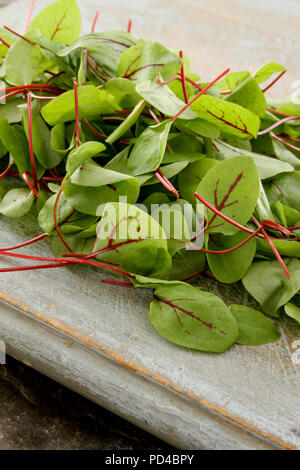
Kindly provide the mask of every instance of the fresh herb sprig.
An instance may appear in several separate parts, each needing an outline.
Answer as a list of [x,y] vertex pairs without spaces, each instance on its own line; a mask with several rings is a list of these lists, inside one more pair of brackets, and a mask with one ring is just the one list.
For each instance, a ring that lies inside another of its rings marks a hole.
[[[242,305],[227,305],[215,295],[207,291],[206,279],[228,284],[241,281],[246,289],[259,303],[263,312],[277,318],[283,310],[300,325],[300,247],[299,243],[300,223],[300,106],[290,98],[267,101],[265,94],[287,71],[281,64],[273,63],[264,64],[255,74],[225,71],[208,83],[190,71],[190,64],[184,52],[171,50],[156,42],[139,40],[131,34],[132,24],[130,19],[126,31],[96,32],[99,11],[95,15],[90,34],[80,37],[81,19],[76,0],[56,0],[31,21],[34,5],[32,0],[24,35],[5,26],[0,29],[0,180],[0,214],[14,219],[33,211],[43,233],[32,240],[13,246],[0,248],[0,256],[33,261],[35,264],[0,269],[0,273],[53,268],[82,264],[105,269],[128,280],[104,279],[103,282],[121,286],[150,288],[154,290],[149,319],[161,335],[178,345],[203,351],[222,352],[234,344],[258,345],[278,340],[279,331],[262,313]],[[54,257],[26,255],[15,251],[46,239],[50,239]],[[145,210],[154,204],[161,206],[150,215]],[[187,284],[197,279],[203,280],[201,288]]]

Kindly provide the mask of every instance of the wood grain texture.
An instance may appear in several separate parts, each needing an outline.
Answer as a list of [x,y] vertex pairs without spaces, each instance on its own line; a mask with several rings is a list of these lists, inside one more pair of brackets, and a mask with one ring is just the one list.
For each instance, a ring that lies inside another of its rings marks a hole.
[[[208,354],[186,350],[171,344],[156,334],[147,317],[151,292],[146,290],[137,290],[100,284],[103,273],[92,268],[71,267],[37,272],[1,274],[0,336],[7,342],[9,352],[14,356],[91,399],[180,448],[252,449],[269,448],[300,448],[300,383],[299,378],[300,366],[293,365],[291,344],[299,335],[290,323],[282,323],[282,338],[274,344],[261,347],[249,348],[237,345],[223,355]],[[84,12],[84,30],[89,29],[95,9],[100,8],[99,29],[126,28],[127,18],[132,17],[134,34],[166,42],[168,46],[182,47],[189,55],[196,71],[210,78],[231,64],[234,71],[250,66],[254,68],[269,60],[284,62],[290,70],[289,79],[277,88],[287,92],[291,81],[299,77],[296,60],[300,51],[298,27],[300,14],[300,3],[290,0],[285,3],[284,8],[274,1],[264,2],[228,1],[154,0],[127,1],[97,2],[92,0],[78,2]],[[13,221],[1,218],[0,245],[4,246],[20,242],[37,234],[37,228],[29,217],[23,220]],[[20,20],[29,2],[21,1],[0,10],[1,21],[22,30],[24,26]],[[240,303],[250,303],[248,296],[241,288],[225,289],[217,284],[210,287],[227,301],[235,297]],[[43,242],[29,249],[33,254],[46,255],[50,252],[47,242]],[[16,260],[1,259],[1,266],[16,265]],[[14,8],[18,9],[18,24],[11,19]],[[266,4],[273,6],[266,22]],[[40,0],[36,2],[40,8],[49,2]],[[28,248],[21,251],[28,253]]]

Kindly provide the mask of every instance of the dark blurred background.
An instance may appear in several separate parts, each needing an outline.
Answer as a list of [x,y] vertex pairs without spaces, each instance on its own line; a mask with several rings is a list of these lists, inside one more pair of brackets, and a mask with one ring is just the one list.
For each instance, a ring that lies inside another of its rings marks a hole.
[[154,450],[171,449],[171,447],[106,410],[82,397],[26,366],[7,356],[7,364],[0,367],[0,450],[127,450]]

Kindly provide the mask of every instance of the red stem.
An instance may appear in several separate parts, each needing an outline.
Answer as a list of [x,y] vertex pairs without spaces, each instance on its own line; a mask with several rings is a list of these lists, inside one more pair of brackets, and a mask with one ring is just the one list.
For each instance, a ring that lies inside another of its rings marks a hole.
[[286,122],[293,120],[299,120],[300,118],[300,117],[292,116],[288,116],[278,121],[262,131],[258,132],[258,136],[266,134],[270,132],[274,129]]
[[25,33],[26,33],[30,24],[32,15],[33,13],[34,8],[35,0],[31,0],[31,3],[27,18],[25,28]]
[[[203,203],[207,207],[217,215],[238,228],[248,233],[253,234],[253,231],[239,224],[231,219],[225,215],[202,198],[198,193],[194,193],[195,197]],[[266,239],[279,262],[289,280],[290,276],[289,273],[278,251],[274,245],[271,239],[265,230],[261,226],[254,216],[252,216],[252,219],[255,223],[262,233],[264,238]],[[258,236],[258,231],[256,231],[256,232]]]
[[42,179],[43,181],[56,182],[60,182],[60,184],[63,180],[63,177],[58,177],[54,176],[56,177],[43,177]]
[[96,135],[103,139],[106,139],[108,136],[105,135],[100,133],[90,125],[90,124],[85,117],[83,120],[90,130]]
[[[288,270],[278,251],[273,242],[265,230],[262,227],[261,231],[272,250],[274,254],[281,266],[288,279],[290,279],[290,275]],[[259,222],[257,220],[253,215],[252,218],[252,219],[257,226],[259,226]]]
[[95,32],[95,28],[99,17],[99,12],[100,14],[99,10],[97,10],[92,24],[91,32],[93,33]]
[[11,156],[10,154],[9,159],[8,165],[7,167],[0,175],[0,179],[1,179],[6,176],[10,169],[12,165],[13,161],[12,157]]
[[179,55],[181,59],[181,69],[180,73],[182,86],[184,98],[186,103],[188,103],[188,97],[186,84],[186,80],[184,72],[184,62],[183,53],[182,49],[179,53]]
[[281,72],[271,83],[262,90],[264,94],[267,90],[269,90],[287,71],[287,70],[285,70]]
[[122,286],[126,286],[130,287],[134,286],[134,284],[130,282],[121,281],[106,279],[102,279],[101,282],[104,283],[109,284]]
[[281,143],[287,147],[292,149],[293,150],[300,152],[300,148],[293,145],[287,142],[279,137],[273,133],[271,132],[270,134],[272,139],[273,139]]
[[291,141],[296,143],[300,143],[300,139],[299,138],[295,138],[291,137],[286,134],[280,134],[280,137],[284,137],[283,138]]
[[10,45],[2,38],[0,38],[0,41],[8,48],[10,48]]
[[172,184],[158,168],[157,170],[153,171],[154,174],[158,180],[159,181],[160,181],[167,190],[174,194],[176,198],[179,198],[179,194],[175,187]]
[[131,33],[132,25],[132,21],[133,20],[129,19],[127,28],[127,32],[130,33]]
[[[160,121],[154,112],[149,108],[149,110],[148,108],[149,113],[153,119],[157,124],[160,124]],[[169,152],[172,152],[172,150],[167,142],[166,146]]]
[[44,233],[45,234],[40,235],[37,237],[25,242],[12,246],[1,248],[0,247],[0,251],[10,251],[27,246],[37,242],[46,238],[47,236],[48,238],[48,234]]
[[[258,229],[255,231],[250,235],[244,241],[233,247],[229,249],[219,251],[213,250],[209,250],[202,248],[197,248],[197,250],[205,253],[210,254],[218,255],[227,254],[233,252],[246,244],[253,238],[258,235],[259,232],[263,229],[262,225],[259,225]],[[195,247],[195,245],[190,244],[191,247]]]
[[290,236],[292,235],[290,231],[286,228],[279,224],[271,220],[265,219],[261,221],[263,222],[262,223],[263,227],[269,229],[269,230],[278,231],[284,234],[285,235]]
[[[288,117],[292,117],[292,115],[288,114],[273,108],[268,107],[267,110],[273,113],[275,112],[276,113],[280,115]],[[294,116],[295,120],[297,117],[298,116]]]
[[75,130],[76,142],[76,146],[79,147],[80,145],[80,133],[79,114],[79,110],[78,91],[78,86],[76,78],[74,76],[73,81],[74,85],[74,89],[75,109]]
[[57,210],[59,199],[63,191],[64,187],[68,180],[66,179],[62,184],[60,189],[57,195],[54,207],[53,215],[54,217],[54,222],[57,233],[60,239],[64,245],[70,253],[73,253],[73,251],[64,239],[61,233],[57,219]]
[[93,65],[91,62],[90,58],[87,54],[87,60],[88,64],[92,70],[98,77],[104,81],[107,81],[107,79],[101,75]]
[[31,191],[34,193],[35,197],[37,197],[39,196],[39,192],[38,191],[32,183],[29,178],[29,176],[32,177],[30,173],[26,171],[25,170],[22,174],[22,176],[25,182]]
[[31,167],[32,171],[33,183],[34,189],[36,190],[37,194],[35,192],[35,196],[39,195],[38,194],[38,181],[35,163],[34,153],[33,146],[32,124],[32,108],[31,95],[32,94],[28,93],[27,98],[28,121],[28,134],[29,148]]
[[34,98],[38,100],[50,100],[48,101],[55,99],[55,97],[54,96],[50,97],[46,96],[36,95],[33,93],[31,93],[32,98]]
[[47,90],[48,93],[52,92],[63,93],[68,91],[52,85],[42,84],[29,84],[27,85],[15,86],[11,87],[7,87],[3,89],[0,89],[0,93],[5,93],[14,91],[18,91],[20,93],[35,89],[39,89],[43,90],[43,89]]
[[[177,80],[181,80],[181,72],[178,72],[177,76],[172,77],[164,81],[157,79],[157,82],[161,85],[167,85],[167,84]],[[185,80],[192,84],[192,85],[200,91],[202,91],[202,87],[194,81],[186,76],[185,75]]]
[[172,118],[172,122],[174,122],[184,111],[190,107],[192,103],[193,103],[201,96],[208,91],[209,87],[210,88],[225,75],[231,70],[229,68],[226,70],[215,79],[209,84],[201,91],[190,101]]
[[52,76],[50,76],[50,78],[44,83],[48,84],[53,80],[62,75],[66,73],[65,71],[61,71],[57,73],[53,73],[49,71],[44,71]]
[[127,272],[113,266],[93,261],[78,259],[53,258],[49,257],[42,257],[26,255],[14,253],[8,253],[5,251],[0,251],[0,255],[15,258],[33,260],[55,262],[55,264],[47,265],[30,266],[0,269],[0,272],[7,272],[27,270],[36,269],[42,269],[52,267],[63,267],[61,266],[76,264],[89,265],[106,269],[133,279],[136,277]]
[[[95,129],[91,126],[91,125],[87,120],[86,118],[83,118],[83,120],[90,130],[96,135],[103,139],[105,139],[109,136],[100,133]],[[118,141],[122,143],[130,143],[130,140],[126,139],[119,139]]]
[[196,277],[200,276],[204,272],[208,269],[208,266],[207,266],[201,270],[190,275],[184,278],[180,279],[181,282],[185,282],[195,278]]
[[180,77],[178,76],[174,76],[176,77],[172,77],[164,81],[163,81],[159,78],[157,79],[157,83],[163,86],[163,85],[167,85],[167,84],[172,82],[176,80],[180,80]]
[[8,94],[4,95],[0,97],[0,102],[3,101],[4,101],[8,98],[15,96],[18,94],[20,94],[20,92],[18,91],[14,91],[16,92],[12,92]]
[[209,203],[196,192],[195,191],[194,196],[216,215],[219,216],[231,224],[247,233],[252,234],[253,234],[253,231],[243,226],[235,221],[231,219],[216,208]]
[[3,27],[10,32],[18,37],[22,39],[28,43],[32,45],[34,45],[36,44],[27,38],[16,32],[10,28],[4,25]]
[[203,90],[201,86],[191,79],[186,76],[185,75],[185,80],[192,84],[192,85],[200,91],[202,91]]

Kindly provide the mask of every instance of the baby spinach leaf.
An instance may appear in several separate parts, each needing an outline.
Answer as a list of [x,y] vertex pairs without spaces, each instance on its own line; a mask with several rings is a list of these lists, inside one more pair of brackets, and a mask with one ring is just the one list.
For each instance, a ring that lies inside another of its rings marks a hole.
[[118,69],[118,76],[121,77],[133,79],[137,82],[156,79],[159,72],[165,80],[175,75],[179,70],[181,65],[181,61],[178,55],[172,52],[157,42],[148,41],[150,42],[142,42],[129,48],[124,51],[119,62]]
[[[55,194],[48,199],[39,213],[38,222],[40,226],[44,232],[49,234],[53,231],[55,227],[54,218],[54,208],[57,198],[57,194]],[[64,195],[65,194],[61,194],[58,204],[57,213],[57,219],[59,225],[72,213],[73,209],[69,204]]]
[[66,184],[64,190],[65,195],[68,202],[73,208],[85,214],[94,215],[101,215],[98,211],[99,206],[101,207],[104,203],[118,201],[121,196],[127,197],[128,202],[132,204],[136,203],[139,195],[140,185],[136,178],[129,178],[118,183],[98,187],[80,186],[74,184],[69,181]]
[[[274,245],[282,256],[295,257],[300,257],[300,244],[296,241],[291,240],[293,239],[274,239]],[[273,254],[273,251],[267,241],[263,239],[257,239],[257,251],[263,254],[269,254],[269,256]]]
[[[253,238],[243,246],[227,254],[207,254],[207,258],[210,269],[213,274],[220,282],[229,283],[237,282],[239,280],[243,277],[251,264],[255,255],[256,249],[256,240]],[[215,234],[208,239],[207,246],[208,250],[219,251],[230,249],[240,244],[249,237],[249,234],[240,231],[231,236],[227,236],[220,234]]]
[[8,185],[9,184],[6,184],[2,182],[0,182],[0,203],[1,201],[7,192],[11,189]]
[[171,126],[171,121],[166,120],[161,123],[156,125],[150,126],[139,136],[128,159],[128,168],[131,174],[135,176],[156,170],[162,162],[166,147],[168,136]]
[[93,65],[96,66],[104,77],[108,79],[117,75],[117,70],[118,64],[122,55],[125,50],[140,41],[136,40],[132,35],[122,31],[107,31],[99,33],[94,33],[82,36],[78,41],[58,52],[59,57],[68,57],[74,50],[74,54],[79,54],[81,48],[85,48],[88,52],[89,57],[92,61]]
[[167,204],[170,202],[168,197],[166,194],[159,192],[153,192],[143,201],[143,205],[148,209],[146,210],[151,211],[151,205],[154,204]]
[[255,213],[258,219],[262,221],[262,220],[266,219],[270,220],[274,220],[274,217],[267,197],[262,183],[260,181],[260,192],[255,211]]
[[237,321],[239,328],[239,336],[236,342],[240,344],[255,346],[261,345],[276,341],[280,337],[280,333],[270,320],[265,317],[262,313],[258,311],[243,305],[237,305],[233,304],[228,308]]
[[[85,238],[78,238],[71,236],[64,236],[64,239],[73,252],[78,254],[87,255],[89,254],[93,246],[94,240],[95,237]],[[58,235],[53,235],[51,242],[51,248],[53,252],[56,257],[62,257],[66,252],[66,247],[62,242]]]
[[290,302],[284,306],[284,308],[286,315],[287,315],[295,320],[300,326],[300,308],[296,305]]
[[[157,80],[148,80],[138,84],[136,87],[136,91],[149,103],[161,112],[167,116],[171,117],[177,114],[185,105],[184,101],[178,98],[167,86],[159,84]],[[197,114],[189,108],[180,115],[181,120],[191,120],[197,118]]]
[[216,165],[219,163],[216,160],[208,158],[202,157],[197,161],[190,164],[179,173],[178,180],[178,184],[180,193],[182,197],[192,204],[196,204],[195,198],[194,194],[197,189],[200,182],[207,172]]
[[[116,110],[120,109],[113,95],[110,95],[107,91],[98,89],[92,85],[78,87],[79,113],[80,119],[85,118],[90,119],[96,118],[102,114],[111,113]],[[75,106],[74,91],[70,90],[58,96],[46,105],[41,111],[42,116],[49,125],[53,126],[59,123],[75,120]]]
[[266,193],[269,200],[272,203],[278,200],[292,208],[296,210],[300,210],[300,194],[298,189],[300,182],[300,173],[297,171],[289,173],[280,175],[275,178],[272,182],[274,184],[271,184],[266,187]]
[[[32,137],[34,153],[43,167],[46,169],[50,169],[54,168],[59,164],[61,160],[61,156],[59,156],[51,146],[51,135],[50,131],[40,115],[40,111],[38,102],[34,100],[32,103]],[[25,131],[28,139],[28,114],[27,105],[22,105],[23,121]]]
[[69,146],[69,148],[66,148],[67,143],[66,142],[66,137],[65,132],[66,134],[65,123],[61,123],[56,125],[51,129],[51,146],[56,153],[62,158],[66,156],[72,150],[73,150],[74,145],[72,142]]
[[274,107],[278,110],[278,111],[283,112],[289,115],[296,116],[300,117],[300,106],[299,102],[295,102],[299,99],[296,96],[296,100],[294,96],[288,96],[288,97],[281,99],[269,99],[268,102],[269,106]]
[[34,30],[40,30],[41,33],[45,38],[62,43],[67,44],[75,42],[79,37],[81,26],[81,13],[75,0],[57,0],[44,9],[34,18],[29,27],[29,31]]
[[104,249],[103,253],[99,254],[99,259],[113,263],[120,263],[121,267],[129,272],[146,276],[155,276],[167,270],[171,265],[171,259],[168,252],[166,236],[162,228],[157,221],[142,210],[135,206],[122,203],[108,203],[104,208],[102,212],[102,217],[97,229],[97,239],[94,248],[94,252]]
[[[67,219],[60,227],[61,234],[71,235],[74,237],[83,238],[87,238],[96,235],[96,226],[99,220],[99,217],[86,215],[76,212],[72,216]],[[89,232],[87,235],[87,231]]]
[[181,121],[179,118],[176,122],[176,127],[185,132],[190,133],[194,133],[201,136],[209,138],[218,138],[220,135],[220,131],[218,127],[214,124],[210,122],[197,118],[199,119],[195,119],[186,121]]
[[27,213],[31,209],[34,199],[33,192],[28,190],[28,188],[17,188],[9,191],[5,194],[0,204],[0,213],[5,216],[11,218],[17,218],[21,217]]
[[263,117],[265,113],[267,107],[267,103],[265,97],[263,93],[259,87],[256,80],[250,76],[236,87],[225,99],[230,102],[238,104],[248,109],[258,116]]
[[42,209],[46,202],[49,198],[50,197],[48,191],[44,190],[45,189],[40,189],[39,192],[39,194],[36,201],[36,212],[39,213]]
[[256,137],[260,127],[260,118],[250,111],[235,103],[231,103],[208,95],[201,95],[191,106],[192,110],[196,112],[200,118],[204,119],[217,125],[220,130],[230,135],[234,135],[241,138],[250,139],[248,138]]
[[111,79],[106,82],[105,86],[105,90],[114,96],[115,96],[118,101],[118,104],[123,108],[129,108],[129,109],[133,108],[138,104],[141,99],[141,95],[135,90],[135,83],[126,78],[117,77]]
[[[184,102],[185,102],[185,96],[183,90],[182,84],[180,80],[176,80],[168,83],[168,87],[178,98]],[[188,81],[186,84],[186,92],[188,99],[188,100],[194,96],[194,90],[192,86]],[[185,70],[186,75],[188,75],[186,69]]]
[[166,280],[158,278],[148,277],[137,274],[136,274],[134,279],[132,281],[135,287],[140,287],[152,289],[156,289],[162,286],[176,285],[183,284],[182,282],[175,280]]
[[[11,155],[14,161],[18,168],[18,170],[21,175],[26,171],[30,172],[31,168],[29,155],[28,144],[24,130],[22,126],[18,125],[9,125],[9,124],[6,118],[0,118],[0,138],[4,146]],[[39,177],[43,174],[44,170],[37,162],[36,166],[38,177]]]
[[271,78],[272,75],[285,69],[285,67],[279,64],[272,62],[266,64],[261,67],[255,72],[254,77],[258,84],[262,83],[270,78]]
[[24,103],[24,99],[12,99],[0,107],[0,118],[3,117],[7,119],[10,124],[13,123],[19,123],[22,119],[22,112],[19,106],[20,105]]
[[146,100],[141,100],[127,117],[109,136],[106,140],[107,143],[112,144],[117,140],[121,138],[135,123],[138,119],[144,108],[146,104]]
[[[254,211],[259,196],[260,184],[257,168],[253,160],[249,157],[232,157],[211,168],[202,179],[196,191],[207,201],[223,213],[235,221],[243,225],[247,223]],[[214,214],[208,209],[207,228],[210,233],[222,233],[225,235],[231,235],[237,232],[238,229]]]
[[[45,58],[39,47],[37,45],[33,45],[27,42],[22,39],[18,39],[8,50],[5,61],[5,66],[6,80],[13,85],[22,85],[31,84],[34,79],[46,68],[49,63]],[[16,66],[19,62],[23,66]]]
[[[160,169],[166,178],[170,179],[178,174],[187,166],[189,162],[187,161],[178,161],[180,162],[176,162],[166,165],[161,165]],[[152,173],[146,174],[137,177],[140,181],[144,181],[141,183],[145,185],[157,184],[157,178]]]
[[151,322],[156,330],[167,339],[179,345],[194,349],[211,352],[222,352],[228,349],[238,338],[238,327],[235,319],[221,299],[210,293],[201,291],[191,286],[178,284],[174,286],[167,286],[158,288],[154,293],[154,301],[151,303],[149,316]]
[[7,46],[11,46],[16,40],[16,37],[11,33],[5,29],[1,27],[0,28],[0,34],[1,38],[6,42],[1,42],[0,47],[0,64],[2,64],[2,60],[6,55],[8,51],[9,47]]
[[246,80],[250,75],[251,74],[247,71],[242,71],[238,72],[234,72],[227,74],[224,81],[226,82],[227,86],[230,90],[233,90]]
[[161,206],[152,208],[151,215],[160,225],[164,231],[165,235],[168,240],[168,250],[170,255],[173,256],[176,252],[184,247],[186,242],[189,242],[191,239],[191,224],[189,224],[189,220],[186,220],[185,214],[182,211],[182,206],[177,202],[173,204],[164,204]]
[[[78,255],[89,255],[116,268],[118,272],[132,279],[133,286],[156,289],[150,311],[150,319],[159,333],[177,344],[199,350],[218,352],[226,351],[236,340],[243,344],[256,345],[277,339],[278,331],[262,314],[244,306],[232,305],[229,310],[219,298],[204,290],[214,288],[213,278],[226,284],[242,279],[247,290],[258,300],[269,315],[278,316],[278,309],[285,306],[287,314],[299,321],[300,289],[300,212],[299,181],[300,159],[296,149],[275,140],[268,127],[281,121],[281,112],[300,117],[300,106],[295,100],[297,92],[285,99],[268,99],[268,109],[265,97],[259,85],[284,69],[280,64],[270,63],[258,69],[253,78],[249,71],[222,73],[223,79],[205,83],[191,71],[189,59],[177,50],[169,49],[154,41],[142,41],[123,31],[93,32],[78,39],[82,20],[75,0],[58,0],[36,16],[23,36],[0,28],[0,72],[2,97],[0,111],[0,213],[9,217],[21,217],[30,211],[36,196],[35,210],[41,229],[49,235],[52,250],[56,256],[63,256],[67,245]],[[300,139],[300,120],[284,120],[274,132],[289,143]],[[238,227],[238,223],[253,228],[253,213],[266,230],[252,240]],[[235,221],[230,223],[206,208],[209,203]],[[30,92],[32,96],[32,122],[30,127],[25,97]],[[192,287],[185,283],[200,276],[207,289]],[[29,156],[29,131],[32,127],[33,155]],[[61,231],[55,230],[54,206]],[[267,230],[272,238],[272,248],[266,238]],[[204,205],[193,196],[197,190]],[[277,262],[275,247],[283,259]],[[205,250],[199,249],[203,234]],[[195,95],[207,86],[206,93]],[[75,104],[78,92],[79,110]]]
[[105,145],[99,142],[94,141],[90,141],[83,144],[79,147],[73,150],[70,154],[67,160],[66,167],[67,174],[70,176],[77,170],[77,168],[84,164],[88,160],[89,160],[93,157],[95,157],[105,150]]
[[[296,226],[300,224],[300,211],[293,209],[286,205],[281,203],[280,201],[277,201],[271,205],[273,213],[279,218],[281,224],[285,227],[289,227]],[[267,218],[269,217],[265,217],[263,218]]]
[[272,139],[272,145],[273,151],[270,153],[272,153],[280,160],[287,163],[293,167],[298,170],[300,169],[300,159],[296,156],[284,145],[282,143]]
[[1,138],[0,140],[0,158],[1,158],[7,154],[7,149],[6,149],[1,141]]
[[258,169],[260,177],[262,180],[270,178],[284,172],[293,172],[293,167],[289,164],[273,158],[243,149],[235,147],[226,142],[222,141],[218,139],[219,140],[212,140],[210,146],[208,143],[208,156],[212,156],[217,159],[221,160],[233,157],[239,155],[241,155],[253,158]]
[[80,186],[99,187],[120,182],[131,178],[131,176],[126,174],[113,171],[96,164],[92,162],[86,162],[83,166],[79,167],[73,174],[71,178],[72,183]]
[[272,261],[260,261],[252,264],[243,279],[243,283],[248,292],[261,304],[265,313],[271,316],[278,317],[278,309],[289,301],[300,289],[300,261],[295,258],[285,260],[286,265],[290,274],[290,279],[287,279],[279,263]]
[[206,264],[206,257],[204,253],[200,251],[194,250],[187,250],[183,249],[176,252],[172,259],[172,264],[171,268],[167,271],[160,275],[160,278],[171,281],[180,279],[184,279],[194,275],[200,272],[205,268]]

